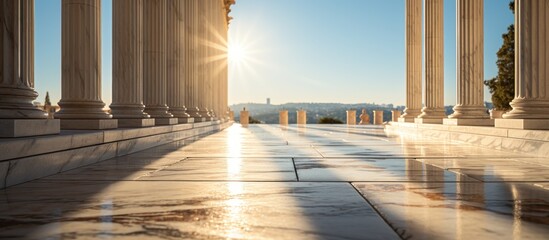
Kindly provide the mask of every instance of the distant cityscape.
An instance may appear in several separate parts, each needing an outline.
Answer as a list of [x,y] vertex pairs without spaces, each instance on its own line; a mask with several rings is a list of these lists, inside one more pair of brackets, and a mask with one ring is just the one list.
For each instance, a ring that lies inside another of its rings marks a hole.
[[[231,110],[233,110],[235,115],[235,120],[239,121],[240,115],[240,111],[244,108],[249,111],[250,116],[266,124],[278,124],[279,110],[289,110],[288,122],[293,123],[297,122],[297,110],[302,109],[307,110],[307,123],[317,123],[321,117],[330,117],[338,119],[345,122],[346,118],[346,110],[353,109],[357,111],[357,119],[363,108],[370,116],[370,121],[373,121],[373,110],[383,110],[383,121],[391,121],[391,110],[398,110],[402,112],[406,106],[396,106],[392,104],[360,103],[353,104],[333,103],[299,103],[271,104],[271,99],[268,97],[265,103],[242,103],[230,105]],[[447,116],[453,112],[453,105],[445,107]],[[485,102],[486,108],[491,110],[493,106],[491,102]]]

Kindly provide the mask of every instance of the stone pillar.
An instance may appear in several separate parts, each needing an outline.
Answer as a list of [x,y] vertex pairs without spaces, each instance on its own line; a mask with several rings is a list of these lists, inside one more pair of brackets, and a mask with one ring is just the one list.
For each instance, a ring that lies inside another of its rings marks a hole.
[[193,118],[195,122],[201,122],[205,120],[200,114],[200,110],[198,107],[199,96],[198,87],[198,50],[197,46],[198,42],[198,23],[199,19],[198,14],[198,0],[188,0],[184,1],[184,5],[185,14],[184,12],[185,34],[185,75],[186,87],[184,93],[187,110],[186,112]]
[[249,113],[245,108],[241,111],[240,112],[240,124],[243,126],[247,126],[249,123]]
[[167,104],[169,108],[169,112],[176,118],[178,118],[178,123],[190,123],[194,122],[194,118],[191,118],[189,114],[186,113],[185,100],[184,95],[187,82],[185,78],[185,51],[187,50],[185,44],[185,20],[184,16],[185,10],[185,5],[184,1],[174,0],[167,0],[167,85]]
[[101,4],[101,0],[62,0],[62,97],[59,103],[60,111],[55,114],[55,118],[61,118],[61,129],[106,129],[117,128],[117,120],[112,118],[103,108],[105,104],[101,99]]
[[422,23],[422,0],[405,0],[406,16],[406,108],[399,121],[404,122],[414,122],[414,119],[421,113],[422,103]]
[[301,109],[297,111],[297,124],[300,125],[305,125],[307,123],[306,110]]
[[515,98],[510,104],[513,109],[509,112],[503,115],[503,119],[496,119],[495,127],[523,129],[549,129],[549,1],[543,0],[517,0],[515,3],[515,47]]
[[163,0],[145,0],[143,3],[143,50],[143,68],[144,96],[145,110],[151,117],[155,118],[155,125],[170,125],[178,123],[178,119],[174,118],[172,114],[168,112],[167,99],[167,55],[166,51],[167,29],[167,1]]
[[206,89],[207,85],[206,72],[206,68],[205,64],[206,60],[205,55],[206,54],[205,47],[205,34],[208,27],[206,20],[206,0],[197,0],[197,11],[195,27],[196,41],[196,54],[197,82],[198,93],[197,98],[197,105],[199,110],[199,114],[203,117],[205,121],[211,121],[212,117],[210,116],[209,111],[207,104],[207,100]]
[[145,107],[143,104],[143,77],[142,73],[143,59],[142,22],[142,0],[117,0],[112,2],[113,12],[113,63],[112,98],[113,102],[110,106],[113,117],[118,119],[118,127],[141,127],[154,126],[155,122],[148,114],[143,112]]
[[279,124],[282,125],[288,125],[288,110],[280,110],[279,113]]
[[356,125],[356,110],[348,110],[346,111],[347,125]]
[[444,41],[443,36],[443,0],[426,0],[425,5],[425,57],[426,67],[425,71],[426,75],[425,80],[425,100],[424,98],[425,106],[422,110],[422,112],[415,121],[417,123],[436,123],[440,124],[445,116],[444,101],[444,61],[443,63],[444,49],[443,45]]
[[19,137],[52,134],[59,133],[59,120],[54,120],[48,119],[48,114],[32,104],[38,95],[33,89],[34,85],[34,0],[10,0],[0,2],[0,21],[1,25],[0,34],[0,49],[2,57],[0,60],[0,137]]
[[374,125],[382,125],[383,123],[383,110],[374,110],[373,113],[374,117],[373,122]]
[[391,110],[392,116],[392,121],[395,122],[399,121],[399,119],[401,116],[401,112],[398,110]]
[[234,121],[234,111],[230,110],[229,113],[229,119],[230,121]]
[[457,88],[457,100],[454,108],[454,113],[449,116],[449,119],[444,119],[444,124],[449,125],[481,125],[488,126],[493,125],[493,120],[491,120],[484,105],[484,86],[483,82],[484,78],[484,43],[483,15],[484,7],[483,0],[457,0],[456,4],[457,18]]

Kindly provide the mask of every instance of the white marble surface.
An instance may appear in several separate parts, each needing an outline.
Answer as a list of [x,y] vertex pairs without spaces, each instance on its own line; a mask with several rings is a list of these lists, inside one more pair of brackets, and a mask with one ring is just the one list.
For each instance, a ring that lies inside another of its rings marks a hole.
[[9,170],[5,178],[5,186],[2,187],[10,186],[50,175],[58,173],[94,163],[111,158],[116,157],[116,143],[110,143],[101,145],[82,148],[66,151],[49,154],[23,158],[9,161]]
[[[208,239],[213,238],[257,239],[445,239],[449,238],[492,239],[541,239],[549,233],[547,217],[549,202],[549,166],[545,158],[530,156],[425,138],[411,139],[385,135],[380,126],[310,125],[306,127],[252,124],[247,127],[236,125],[197,141],[190,137],[131,154],[96,163],[9,188],[0,191],[0,237],[27,238],[112,238]],[[0,161],[0,173],[8,167]],[[150,138],[151,143],[164,140]],[[202,128],[213,130],[215,125]]]
[[[83,131],[79,130],[65,131],[60,136],[40,137],[0,141],[0,149],[5,150],[4,157],[10,157],[2,162],[2,166],[9,165],[9,171],[5,172],[0,169],[1,184],[0,188],[13,185],[95,163],[117,156],[121,156],[140,151],[156,146],[208,134],[221,128],[227,127],[232,123],[226,123],[222,125],[214,125],[210,124],[205,126],[191,129],[192,124],[184,124],[172,126],[167,129],[160,127],[156,127],[149,129],[99,131]],[[161,134],[169,129],[180,130]],[[104,135],[108,135],[108,142],[104,141]],[[150,135],[150,134],[160,132],[160,134]]]
[[[78,182],[39,182],[9,189],[4,192],[0,207],[2,214],[2,224],[0,236],[33,238],[84,237],[112,237],[182,239],[216,239],[221,238],[244,239],[307,239],[311,238],[360,239],[366,236],[377,239],[399,239],[397,235],[348,183],[244,183],[238,182],[220,183],[144,182]],[[55,199],[55,194],[64,194],[66,202],[62,203]],[[42,203],[42,208],[33,208],[29,201]],[[54,187],[48,190],[44,186]]]
[[549,191],[541,191],[536,187],[519,184],[499,184],[472,182],[443,183],[361,183],[357,182],[353,184],[385,218],[400,235],[404,239],[545,239],[549,233],[547,218],[547,205],[549,201]]

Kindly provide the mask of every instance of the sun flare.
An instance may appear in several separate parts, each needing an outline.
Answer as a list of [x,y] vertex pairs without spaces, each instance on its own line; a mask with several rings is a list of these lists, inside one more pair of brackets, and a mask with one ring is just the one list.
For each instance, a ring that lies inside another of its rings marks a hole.
[[244,47],[240,44],[234,43],[230,43],[228,49],[228,57],[229,63],[237,65],[242,63],[245,61],[246,57],[246,51]]

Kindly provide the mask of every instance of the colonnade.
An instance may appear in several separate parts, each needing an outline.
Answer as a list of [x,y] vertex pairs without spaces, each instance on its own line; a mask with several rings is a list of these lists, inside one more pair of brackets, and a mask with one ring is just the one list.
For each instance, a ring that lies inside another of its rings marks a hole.
[[[483,0],[456,0],[457,46],[457,99],[453,114],[446,117],[444,112],[443,35],[443,0],[406,0],[406,109],[398,121],[405,122],[428,123],[443,123],[449,125],[474,125],[493,126],[494,122],[487,113],[484,104],[484,57]],[[510,105],[514,108],[501,119],[495,119],[495,127],[531,129],[549,129],[549,59],[545,56],[549,56],[549,2],[545,0],[515,0],[515,39],[516,45],[515,98]],[[422,15],[423,1],[425,12],[425,50],[422,49]],[[421,84],[423,70],[425,70],[425,83],[423,95]],[[425,56],[425,65],[423,69],[422,58],[423,52]]]
[[[101,0],[62,0],[62,55],[60,111],[54,114],[55,119],[47,119],[47,114],[33,105],[37,94],[34,90],[34,0],[1,1],[0,8],[2,27],[0,34],[2,57],[0,64],[0,123],[0,137],[30,136],[59,133],[59,129],[108,129],[120,127],[140,127],[228,119],[227,84],[227,37],[230,7],[235,0],[113,0],[113,89],[111,112],[104,111],[105,104],[101,98]],[[27,133],[16,127],[23,125],[34,130]]]

